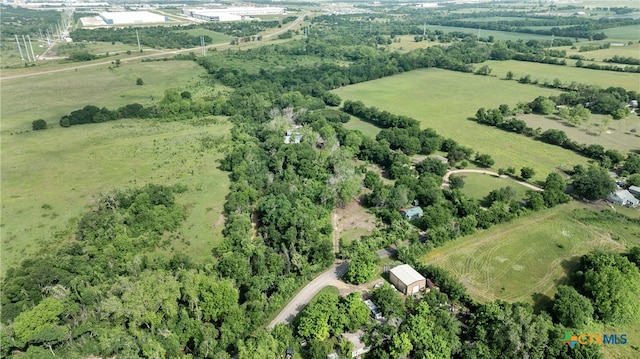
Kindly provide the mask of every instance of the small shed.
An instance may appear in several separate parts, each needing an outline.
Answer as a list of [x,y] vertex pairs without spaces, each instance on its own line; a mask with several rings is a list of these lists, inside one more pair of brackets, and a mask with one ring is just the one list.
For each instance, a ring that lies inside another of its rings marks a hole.
[[414,220],[422,217],[423,216],[423,212],[422,208],[418,206],[414,206],[414,207],[407,208],[403,208],[399,211],[403,217],[404,218],[408,220]]
[[426,282],[426,287],[425,292],[427,293],[431,291],[432,290],[439,290],[439,287],[434,284],[430,279],[427,279]]
[[426,278],[419,273],[408,264],[404,264],[395,267],[389,271],[389,279],[397,289],[406,295],[413,295],[426,287]]
[[610,201],[618,205],[632,207],[632,208],[636,207],[640,204],[640,200],[636,198],[627,190],[619,190],[611,193],[607,198]]

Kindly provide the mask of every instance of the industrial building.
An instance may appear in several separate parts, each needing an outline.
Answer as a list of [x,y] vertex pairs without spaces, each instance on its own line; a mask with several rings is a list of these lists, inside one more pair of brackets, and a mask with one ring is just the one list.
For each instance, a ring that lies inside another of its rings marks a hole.
[[207,21],[238,21],[246,19],[246,17],[260,15],[272,15],[285,14],[285,9],[276,7],[229,7],[231,8],[199,9],[183,9],[183,14],[196,19]]
[[410,295],[415,294],[426,287],[426,278],[419,273],[408,264],[404,264],[395,267],[389,271],[389,279],[395,287],[405,295]]
[[98,14],[106,24],[111,25],[142,24],[168,22],[169,18],[166,16],[156,14],[146,11],[125,11],[121,12],[103,12]]

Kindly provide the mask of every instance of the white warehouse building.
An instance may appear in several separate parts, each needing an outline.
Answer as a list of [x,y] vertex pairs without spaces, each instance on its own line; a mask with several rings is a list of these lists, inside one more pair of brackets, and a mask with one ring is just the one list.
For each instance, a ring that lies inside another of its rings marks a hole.
[[146,11],[128,11],[124,12],[103,12],[98,14],[103,20],[106,24],[113,25],[136,24],[143,24],[167,22],[169,21],[169,17],[156,14]]
[[232,7],[228,8],[204,9],[183,9],[183,14],[200,20],[211,21],[238,21],[243,20],[246,16],[267,15],[272,15],[285,14],[285,8],[271,7]]

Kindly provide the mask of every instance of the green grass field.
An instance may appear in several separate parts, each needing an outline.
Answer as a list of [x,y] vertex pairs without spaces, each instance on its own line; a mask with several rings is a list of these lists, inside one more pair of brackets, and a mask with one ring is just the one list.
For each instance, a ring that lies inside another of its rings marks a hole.
[[461,191],[468,197],[480,200],[484,199],[491,191],[510,186],[517,192],[517,199],[521,199],[526,196],[527,188],[509,179],[496,177],[491,175],[487,175],[478,173],[462,173],[453,176],[459,176],[463,178],[465,184]]
[[612,41],[616,40],[621,41],[629,41],[638,42],[640,39],[640,25],[631,25],[629,26],[624,26],[607,29],[602,31],[608,36],[607,40]]
[[622,120],[611,122],[607,129],[603,129],[602,120],[604,116],[600,115],[592,115],[592,119],[578,127],[573,127],[565,121],[554,116],[548,116],[529,114],[518,116],[518,118],[525,121],[529,127],[535,128],[539,127],[544,130],[549,129],[556,129],[564,131],[569,138],[579,143],[592,144],[599,144],[608,149],[615,149],[625,153],[632,150],[640,150],[640,132],[629,132],[633,129],[640,131],[640,116],[632,115]]
[[[216,32],[206,29],[198,28],[196,29],[184,30],[182,31],[194,36],[208,36],[212,38],[212,43],[218,43],[227,42],[233,39],[229,36]],[[211,44],[206,44],[209,45]]]
[[542,304],[554,295],[556,285],[565,281],[567,273],[574,267],[580,256],[596,248],[619,251],[624,250],[628,246],[640,244],[640,228],[620,226],[611,227],[584,223],[573,217],[571,212],[587,206],[577,202],[573,202],[517,219],[503,225],[499,225],[471,236],[460,238],[435,249],[423,257],[424,262],[444,268],[457,277],[467,288],[472,297],[483,302],[499,299],[511,302],[522,301],[534,304]]
[[166,184],[185,184],[189,191],[178,196],[178,200],[188,209],[189,217],[181,230],[184,241],[170,246],[189,254],[195,259],[205,259],[221,238],[221,230],[223,225],[222,208],[228,188],[228,174],[217,169],[217,161],[222,157],[221,148],[204,150],[200,140],[205,136],[218,137],[221,141],[232,125],[226,122],[195,126],[192,122],[156,122],[148,120],[122,120],[107,123],[75,126],[70,128],[55,128],[16,135],[3,136],[2,165],[2,224],[1,228],[2,248],[1,274],[9,267],[18,263],[23,256],[52,239],[54,233],[65,228],[69,220],[91,210],[100,194],[115,189],[141,186],[147,183]]
[[[170,88],[196,86],[202,83],[201,76],[206,72],[192,61],[163,61],[159,62],[122,63],[121,67],[110,69],[108,65],[85,68],[80,68],[76,71],[53,73],[36,77],[2,80],[0,91],[3,105],[0,109],[0,116],[2,120],[1,134],[30,130],[32,120],[43,118],[51,125],[57,124],[61,116],[90,104],[100,107],[114,108],[132,103],[148,104],[161,99],[166,89]],[[141,86],[136,85],[136,78],[142,78],[145,84]]]
[[[1,90],[2,98],[0,139],[2,143],[1,164],[2,217],[0,230],[1,248],[0,275],[24,257],[55,237],[56,233],[66,228],[68,221],[91,209],[100,194],[117,188],[141,186],[147,183],[187,185],[188,191],[179,195],[178,199],[188,210],[189,216],[181,230],[180,241],[171,244],[167,250],[178,250],[189,254],[196,260],[206,258],[220,239],[223,224],[222,209],[228,189],[228,174],[217,169],[224,145],[210,149],[203,149],[201,138],[209,136],[223,143],[232,125],[221,119],[208,121],[198,120],[183,122],[158,122],[150,120],[124,120],[62,128],[58,126],[59,117],[90,104],[111,109],[134,102],[145,104],[160,100],[166,88],[188,89],[195,95],[204,93],[203,69],[189,60],[125,64],[112,70],[105,67],[82,68],[77,71],[48,74],[33,78],[3,80]],[[31,132],[31,121],[43,117],[49,124],[49,130]],[[143,86],[134,85],[138,76],[146,82]]]
[[[547,81],[551,83],[557,78],[564,83],[570,83],[572,82],[595,85],[605,88],[612,86],[619,86],[629,90],[637,90],[640,83],[640,74],[636,73],[627,73],[586,69],[567,65],[565,66],[525,62],[511,60],[507,61],[488,61],[484,63],[492,69],[492,74],[501,78],[505,77],[508,71],[513,71],[515,80],[528,74],[531,75],[532,80],[537,80],[541,83]],[[590,57],[590,52],[581,53],[586,57]],[[575,62],[568,60],[569,65]]]
[[[567,55],[577,55],[584,56],[585,59],[601,62],[605,59],[613,58],[611,57],[615,56],[640,58],[640,43],[636,42],[630,45],[609,47],[608,49],[604,49],[582,52],[579,51],[580,47],[586,45],[581,43],[576,44],[576,49],[572,49],[569,47],[563,47],[557,48],[567,51]],[[600,44],[609,42],[611,41],[606,41],[592,42],[595,44]]]
[[[528,102],[540,95],[547,96],[558,92],[554,90],[502,80],[492,77],[481,76],[438,69],[428,69],[415,71],[346,87],[333,91],[344,99],[361,100],[368,106],[374,106],[392,113],[413,117],[422,123],[422,127],[431,127],[444,136],[453,138],[463,145],[471,147],[477,151],[490,154],[496,162],[494,169],[512,166],[519,168],[527,166],[535,169],[536,175],[532,180],[543,180],[550,171],[559,166],[564,165],[586,164],[586,159],[572,152],[518,135],[487,126],[481,125],[467,119],[474,116],[479,107],[496,108],[503,103],[513,106],[522,101]],[[350,120],[349,129],[368,126],[355,124],[360,120]]]

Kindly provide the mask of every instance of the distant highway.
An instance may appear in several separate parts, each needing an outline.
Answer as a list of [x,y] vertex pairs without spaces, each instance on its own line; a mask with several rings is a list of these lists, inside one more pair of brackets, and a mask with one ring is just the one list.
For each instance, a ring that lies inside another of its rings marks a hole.
[[[74,71],[81,68],[86,68],[111,64],[113,60],[106,60],[108,61],[95,62],[88,64],[83,64],[71,63],[66,67],[58,69],[47,70],[18,74],[0,77],[0,80],[8,80],[15,79],[38,76],[55,73]],[[155,53],[120,59],[122,63],[127,62],[131,62],[144,59],[188,52],[198,52],[202,47],[194,47],[185,49],[163,51]],[[295,20],[272,33],[263,35],[263,38],[270,38],[290,30],[302,22],[309,13],[304,13]],[[213,48],[230,45],[230,42],[226,42],[208,46],[206,48]]]

